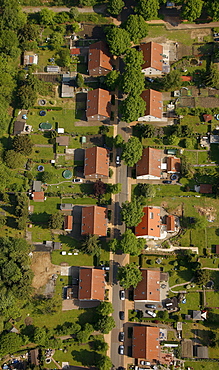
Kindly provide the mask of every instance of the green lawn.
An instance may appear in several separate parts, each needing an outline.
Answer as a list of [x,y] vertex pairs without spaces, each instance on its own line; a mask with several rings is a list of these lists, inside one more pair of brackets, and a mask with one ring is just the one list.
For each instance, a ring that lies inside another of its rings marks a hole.
[[215,370],[217,363],[209,361],[186,361],[185,364],[186,368],[189,367],[193,369],[194,370]]
[[183,314],[188,314],[188,311],[191,310],[199,310],[200,308],[201,301],[200,300],[200,295],[201,293],[192,292],[188,292],[186,295],[186,304],[179,304],[180,309],[180,313]]
[[72,109],[64,108],[60,111],[54,110],[53,111],[51,106],[51,112],[47,111],[46,117],[42,117],[38,114],[40,110],[36,109],[31,109],[30,111],[28,123],[33,127],[34,132],[39,132],[39,124],[43,122],[48,122],[52,124],[52,128],[55,129],[58,122],[59,127],[60,127],[64,128],[66,133],[72,133],[74,130],[75,115],[75,111]]
[[194,41],[195,40],[191,39],[191,31],[187,30],[171,31],[166,30],[165,26],[160,25],[158,26],[150,26],[149,24],[149,30],[148,37],[152,38],[156,37],[160,37],[162,34],[162,36],[168,38],[166,39],[172,40],[183,43],[185,45],[192,45]]
[[[52,263],[59,265],[63,262],[67,262],[70,266],[93,266],[93,257],[85,254],[71,255],[70,256],[66,255],[66,256],[61,255],[61,252],[59,251],[53,251],[52,256]],[[67,246],[67,244],[62,245],[62,250],[64,250],[68,251],[78,247],[78,243],[76,240],[72,239],[71,247],[69,246],[70,244],[70,242]]]
[[31,156],[31,159],[32,157],[33,161],[46,160],[50,161],[50,160],[54,159],[53,145],[52,147],[40,147],[34,146]]
[[219,292],[211,291],[206,291],[206,306],[209,307],[214,308],[218,308],[219,306]]

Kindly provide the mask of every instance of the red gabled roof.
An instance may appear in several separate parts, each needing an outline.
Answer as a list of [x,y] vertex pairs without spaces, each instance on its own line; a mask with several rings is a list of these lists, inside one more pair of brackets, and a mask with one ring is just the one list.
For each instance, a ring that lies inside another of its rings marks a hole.
[[162,100],[162,93],[151,89],[150,89],[143,91],[141,94],[141,96],[146,103],[146,107],[145,114],[143,115],[147,116],[150,115],[160,119],[162,118],[162,107],[163,109]]
[[141,159],[137,162],[136,167],[136,177],[147,175],[155,176],[160,178],[161,174],[161,162],[163,151],[159,149],[156,149],[148,147],[143,149],[143,151]]
[[212,120],[213,119],[212,115],[208,114],[203,114],[203,118],[205,122],[208,122]]
[[134,290],[134,300],[138,300],[149,301],[159,302],[160,300],[160,270],[141,269],[142,276],[143,278],[142,279]]
[[166,219],[167,229],[167,231],[175,231],[175,216],[173,215],[168,215]]
[[105,285],[104,270],[92,268],[80,268],[79,277],[79,300],[104,300],[105,290]]
[[96,90],[92,90],[88,91],[87,98],[87,110],[86,115],[87,117],[91,117],[97,115],[99,115],[110,118],[111,104],[111,99],[110,92],[106,90],[102,89],[94,89]]
[[69,215],[65,215],[64,222],[64,230],[72,230],[73,224],[73,216]]
[[32,193],[33,195],[33,199],[34,201],[38,201],[41,202],[39,201],[43,202],[44,200],[44,192],[42,191],[38,192],[34,192]]
[[110,56],[108,48],[105,42],[101,41],[99,41],[89,46],[88,61],[88,71],[92,70],[96,68],[101,67],[110,71],[112,70],[112,66],[110,62]]
[[181,165],[181,161],[180,158],[178,158],[171,156],[172,157],[167,157],[167,171],[176,172],[176,173],[180,172]]
[[154,42],[149,42],[145,44],[140,44],[139,50],[143,52],[144,64],[142,65],[142,69],[144,69],[150,67],[162,71],[163,63],[163,55],[162,57],[163,51],[163,46]]
[[82,215],[81,234],[84,235],[89,234],[93,235],[106,236],[107,234],[107,210],[105,207],[95,206],[90,206],[88,207],[83,207],[82,210]]
[[73,55],[79,55],[80,53],[80,48],[71,48],[70,50],[70,54]]
[[141,325],[143,326],[134,326],[133,328],[132,351],[132,357],[136,358],[137,359],[144,359],[151,362],[159,361],[160,359],[160,348],[159,337],[160,331],[159,327],[152,327]]
[[205,194],[212,194],[212,185],[210,184],[200,184],[200,193]]
[[192,81],[192,76],[181,76],[181,80],[184,82],[188,82]]
[[143,216],[141,221],[137,227],[135,227],[135,235],[139,237],[143,236],[160,237],[161,226],[160,215],[160,207],[156,207],[148,206],[143,208],[144,216]]
[[100,176],[107,177],[109,176],[109,159],[107,149],[100,147],[93,147],[85,149],[85,153],[84,168],[84,173],[85,177],[88,176],[92,176],[96,177]]

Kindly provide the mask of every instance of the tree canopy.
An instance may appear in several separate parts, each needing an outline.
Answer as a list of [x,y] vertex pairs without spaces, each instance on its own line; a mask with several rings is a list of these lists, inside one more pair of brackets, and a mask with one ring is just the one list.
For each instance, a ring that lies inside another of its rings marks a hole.
[[106,76],[105,79],[105,83],[108,88],[112,91],[114,91],[119,84],[120,80],[120,72],[116,70],[114,70],[110,71]]
[[94,256],[99,256],[101,251],[101,245],[100,247],[99,237],[96,235],[87,235],[85,240],[82,244],[82,251],[87,254]]
[[166,91],[172,91],[180,88],[182,84],[181,75],[179,70],[172,70],[171,72],[163,77],[163,89]]
[[101,316],[106,316],[112,313],[113,313],[114,310],[111,302],[104,301],[100,303],[96,310],[98,314],[103,315]]
[[219,21],[219,4],[218,0],[210,0],[207,2],[207,6],[206,8],[208,12],[208,13],[213,20],[214,21]]
[[132,136],[124,145],[122,156],[122,158],[129,167],[133,167],[140,159],[142,155],[143,147],[140,141],[137,137]]
[[133,263],[129,263],[131,264],[127,264],[124,266],[119,267],[117,277],[120,282],[120,285],[125,289],[129,289],[132,285],[135,289],[136,288],[138,284],[142,279],[142,274],[138,267]]
[[203,1],[201,0],[188,0],[185,2],[184,3],[181,15],[182,18],[187,20],[191,22],[196,19],[200,17],[202,10],[203,5]]
[[108,334],[115,326],[115,321],[113,317],[111,316],[102,316],[98,321],[95,326],[97,330],[104,334]]
[[159,0],[139,0],[138,4],[136,9],[138,13],[139,14],[146,20],[156,19],[158,16],[158,10],[160,6],[159,4]]
[[121,213],[122,221],[125,222],[126,226],[129,227],[135,227],[140,223],[143,216],[144,215],[143,210],[142,197],[136,197],[130,202],[126,201],[125,203],[122,203],[122,208]]
[[15,151],[27,156],[28,155],[29,155],[32,153],[33,143],[29,135],[25,135],[19,136],[21,135],[16,135],[13,140],[13,147]]
[[7,150],[5,154],[5,163],[9,168],[13,169],[22,168],[24,166],[25,160],[24,156],[20,153],[15,151],[16,150]]
[[3,332],[0,336],[0,356],[2,357],[8,354],[12,354],[20,349],[21,346],[23,342],[21,336],[15,333],[9,333]]
[[106,32],[106,39],[109,46],[110,52],[114,55],[119,56],[125,53],[130,46],[131,46],[129,33],[125,30],[125,29],[114,26],[109,28],[108,28]]
[[127,253],[131,255],[136,255],[136,256],[140,254],[145,245],[145,240],[142,238],[137,238],[133,232],[129,229],[127,229],[124,234],[123,234],[120,242],[120,246],[123,252],[123,253]]
[[126,99],[122,101],[120,107],[120,111],[122,115],[122,119],[128,123],[135,121],[140,117],[144,116],[146,105],[145,101],[143,100],[141,96],[137,95],[138,96],[134,96],[130,94]]
[[215,88],[219,87],[219,73],[218,69],[217,64],[211,64],[209,71],[206,78],[206,85],[208,86],[215,87]]
[[121,85],[122,89],[125,93],[129,93],[133,95],[133,96],[140,95],[144,89],[145,87],[145,79],[144,75],[141,71],[131,67],[130,68],[126,68],[126,69],[122,76],[121,81]]
[[122,25],[123,28],[129,33],[131,41],[133,41],[135,44],[140,42],[143,38],[147,36],[148,32],[148,26],[144,19],[141,15],[135,14],[134,16],[132,13]]
[[141,70],[141,67],[143,63],[143,55],[142,51],[139,51],[134,48],[129,48],[131,49],[128,49],[125,56],[124,55],[124,60],[126,67],[125,65],[125,69],[133,68],[134,69]]
[[107,11],[111,14],[116,16],[120,14],[125,4],[123,0],[110,0],[107,8]]
[[64,226],[63,225],[64,218],[62,214],[57,212],[58,213],[51,214],[49,222],[49,227],[52,229],[60,229]]
[[209,270],[199,269],[197,271],[196,269],[195,280],[198,285],[205,285],[209,282],[210,278],[210,272]]

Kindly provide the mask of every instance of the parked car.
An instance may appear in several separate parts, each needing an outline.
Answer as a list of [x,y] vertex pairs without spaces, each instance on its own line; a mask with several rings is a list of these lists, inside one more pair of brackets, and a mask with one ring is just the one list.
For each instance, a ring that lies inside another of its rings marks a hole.
[[218,42],[219,40],[219,38],[215,38],[214,41]]
[[74,177],[73,182],[78,183],[76,182],[82,183],[83,181],[83,180],[79,178],[75,178]]
[[118,154],[116,157],[116,165],[120,165],[120,156]]
[[156,309],[156,305],[152,304],[146,304],[145,307],[153,309]]
[[162,181],[164,184],[171,184],[173,182],[170,180],[166,180]]
[[124,345],[120,345],[119,348],[119,354],[122,355],[124,354]]
[[120,320],[124,320],[125,319],[125,315],[124,311],[120,311],[119,314]]
[[124,290],[120,290],[120,298],[121,300],[125,300],[125,291]]
[[156,317],[156,313],[152,311],[148,310],[146,310],[146,313],[151,316],[155,318]]
[[150,362],[146,361],[142,361],[144,360],[140,361],[140,364],[146,366],[150,366]]
[[120,332],[119,335],[119,341],[124,342],[124,335],[125,337],[124,332]]
[[146,81],[153,83],[154,81],[152,78],[146,77]]

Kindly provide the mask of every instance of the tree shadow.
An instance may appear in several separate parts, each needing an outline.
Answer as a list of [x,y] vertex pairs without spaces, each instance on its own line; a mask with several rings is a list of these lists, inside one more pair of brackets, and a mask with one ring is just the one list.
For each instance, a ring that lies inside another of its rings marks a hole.
[[41,213],[33,213],[30,217],[31,222],[37,225],[39,225],[43,228],[47,228],[49,226],[47,226],[50,216],[51,215],[45,212]]
[[80,363],[84,366],[91,367],[89,366],[95,365],[95,364],[97,361],[97,357],[99,356],[96,352],[92,351],[89,351],[85,349],[81,349],[80,351],[73,350],[71,353],[72,356],[74,360]]
[[81,313],[78,319],[78,323],[82,326],[86,323],[95,324],[98,320],[99,317],[96,311],[96,308],[88,308],[82,313]]

